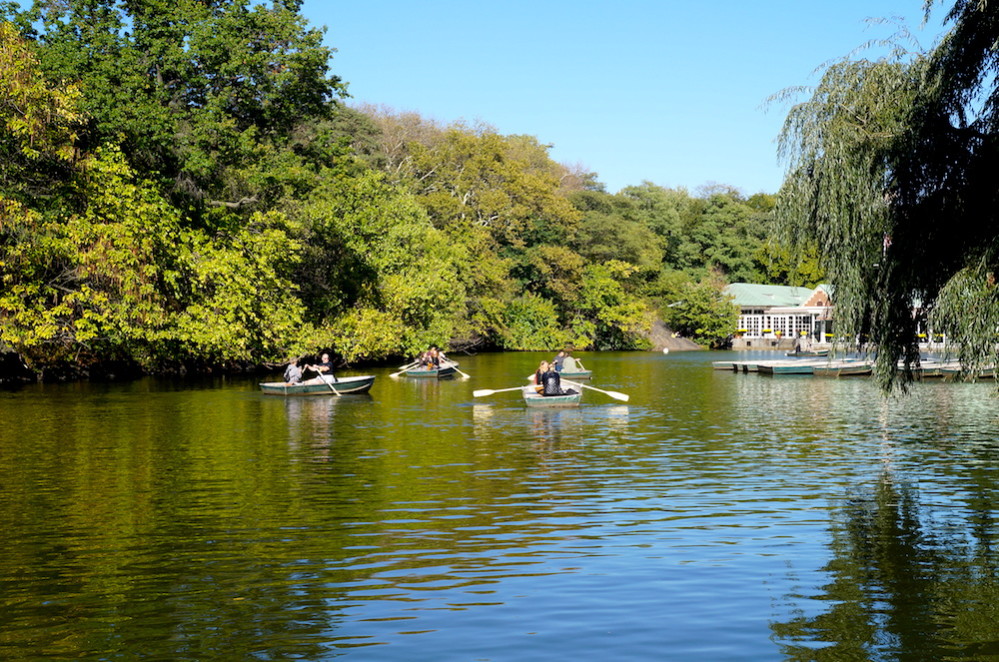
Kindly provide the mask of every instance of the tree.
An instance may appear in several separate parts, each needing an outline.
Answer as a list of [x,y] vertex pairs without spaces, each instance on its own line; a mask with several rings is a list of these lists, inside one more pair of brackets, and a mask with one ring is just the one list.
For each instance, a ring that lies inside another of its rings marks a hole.
[[635,265],[639,274],[647,278],[658,272],[662,268],[664,239],[655,233],[643,220],[634,200],[624,196],[608,194],[600,191],[584,190],[570,195],[569,199],[583,214],[579,227],[572,245],[576,251],[592,262],[598,263],[616,260]]
[[462,245],[446,241],[441,231],[434,228],[414,197],[390,185],[383,174],[369,171],[355,177],[332,177],[314,191],[292,214],[303,224],[303,257],[297,278],[307,310],[307,319],[315,326],[314,345],[334,348],[346,361],[410,354],[431,344],[445,345],[452,337],[468,333],[469,320],[465,289],[458,277],[459,265],[469,262]]
[[80,97],[78,87],[72,84],[53,85],[45,78],[35,53],[10,23],[0,22],[0,194],[22,198],[47,192],[52,184],[65,178],[76,156],[75,143],[83,116],[79,109]]
[[36,371],[52,368],[100,368],[101,364],[118,363],[151,371],[206,365],[281,359],[289,354],[301,326],[301,311],[290,276],[298,250],[284,217],[276,213],[254,214],[246,224],[225,235],[184,228],[178,212],[160,195],[155,185],[136,177],[118,150],[101,149],[85,160],[73,182],[74,195],[61,210],[44,214],[9,200],[0,210],[5,238],[15,239],[0,244],[0,261],[4,265],[0,298],[0,339]]
[[185,204],[219,206],[248,213],[251,206],[258,210],[284,192],[281,172],[308,166],[309,150],[288,150],[295,127],[332,118],[335,99],[345,93],[342,81],[328,73],[331,50],[322,45],[322,31],[308,28],[296,1],[272,2],[269,6],[245,0],[203,2],[198,0],[139,0],[123,3],[112,0],[68,0],[58,3],[36,0],[27,12],[4,12],[32,29],[27,35],[36,41],[43,70],[51,80],[79,81],[85,93],[80,106],[91,122],[81,136],[84,150],[109,142],[118,142],[137,171],[157,173],[164,180],[165,190]]
[[895,365],[902,359],[907,367],[919,363],[918,331],[923,311],[960,346],[962,359],[973,368],[995,360],[997,305],[993,274],[999,264],[999,192],[988,174],[996,170],[999,108],[996,104],[997,82],[992,73],[999,64],[999,53],[993,47],[999,33],[999,9],[990,3],[956,1],[947,17],[954,25],[931,51],[912,53],[899,48],[880,60],[844,60],[829,67],[809,100],[792,107],[781,136],[781,152],[793,165],[781,192],[777,210],[784,238],[796,246],[818,245],[836,294],[838,328],[857,337],[861,347],[877,352],[876,374],[885,388],[902,385],[912,376],[906,371],[900,379]]
[[647,288],[647,294],[655,304],[664,323],[676,332],[697,342],[716,347],[723,346],[735,331],[738,323],[739,310],[722,291],[722,281],[716,276],[700,281],[693,280],[689,275],[679,271],[663,273],[658,280]]

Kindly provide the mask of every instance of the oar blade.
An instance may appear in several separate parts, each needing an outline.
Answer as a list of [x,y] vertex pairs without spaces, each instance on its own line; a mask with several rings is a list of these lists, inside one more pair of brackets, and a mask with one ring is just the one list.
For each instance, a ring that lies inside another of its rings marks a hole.
[[630,400],[630,396],[626,394],[614,391],[610,391],[593,387],[585,384],[580,384],[572,381],[573,385],[577,385],[585,389],[602,393],[612,398],[623,402],[627,402]]
[[480,389],[473,391],[473,397],[480,397],[497,393],[505,392],[516,391],[522,390],[523,387],[518,386],[516,387],[507,388],[501,389]]

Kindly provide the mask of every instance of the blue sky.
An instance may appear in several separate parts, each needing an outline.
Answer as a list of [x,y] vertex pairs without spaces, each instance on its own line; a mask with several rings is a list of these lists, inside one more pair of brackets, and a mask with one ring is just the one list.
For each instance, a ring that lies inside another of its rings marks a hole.
[[350,103],[369,103],[417,113],[445,124],[457,120],[488,123],[504,134],[529,134],[552,146],[553,159],[593,170],[611,193],[647,180],[662,186],[695,189],[709,183],[733,185],[748,195],[778,190],[785,167],[777,160],[776,139],[788,107],[765,105],[767,97],[785,88],[818,83],[817,68],[870,40],[890,36],[895,29],[886,25],[872,26],[864,19],[901,17],[925,48],[934,43],[943,29],[938,20],[922,28],[922,0],[809,0],[682,2],[671,0],[566,1],[562,0],[508,0],[503,2],[383,0],[305,0],[302,12],[314,26],[327,26],[326,44],[337,49],[331,69],[349,83]]

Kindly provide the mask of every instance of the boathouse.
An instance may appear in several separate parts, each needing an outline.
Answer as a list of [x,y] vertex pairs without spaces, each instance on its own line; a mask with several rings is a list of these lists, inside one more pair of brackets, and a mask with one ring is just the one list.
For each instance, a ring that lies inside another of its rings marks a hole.
[[735,345],[742,347],[766,347],[777,346],[782,339],[791,345],[797,339],[803,339],[809,343],[824,343],[831,337],[833,319],[829,285],[822,285],[812,288],[742,283],[734,283],[727,286],[724,291],[741,310]]

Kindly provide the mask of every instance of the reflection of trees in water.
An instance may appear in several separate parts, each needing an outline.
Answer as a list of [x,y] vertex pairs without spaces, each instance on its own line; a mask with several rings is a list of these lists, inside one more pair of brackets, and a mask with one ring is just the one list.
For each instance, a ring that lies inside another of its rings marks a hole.
[[[879,418],[881,469],[879,479],[862,485],[835,511],[831,526],[830,561],[822,570],[830,580],[813,595],[787,596],[801,610],[791,618],[771,625],[784,655],[791,660],[999,660],[999,561],[996,550],[996,520],[997,484],[994,470],[997,445],[993,432],[996,420],[994,395],[987,386],[934,382],[916,385],[908,397],[882,401]],[[859,406],[855,400],[838,405],[842,410],[851,407],[869,417],[870,408]],[[858,429],[861,439],[874,432],[870,426]]]
[[289,442],[296,446],[306,443],[313,460],[329,460],[331,445],[336,436],[337,412],[341,408],[360,403],[368,404],[372,399],[371,394],[352,394],[337,396],[332,395],[287,397],[285,403]]
[[[970,509],[954,501],[939,509],[920,504],[920,490],[914,486],[897,484],[887,471],[868,493],[848,499],[833,526],[831,547],[834,559],[823,569],[832,579],[815,598],[830,605],[823,613],[772,624],[772,630],[784,643],[781,651],[791,660],[864,660],[868,659],[957,660],[996,659],[999,654],[999,582],[996,571],[995,530],[990,499],[972,499]],[[826,643],[826,648],[816,648],[818,642]]]

